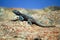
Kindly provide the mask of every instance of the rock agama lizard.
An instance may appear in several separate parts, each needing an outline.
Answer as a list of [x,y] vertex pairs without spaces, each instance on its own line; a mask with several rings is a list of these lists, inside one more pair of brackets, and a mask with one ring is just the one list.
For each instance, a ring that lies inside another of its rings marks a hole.
[[[28,23],[28,24],[32,25],[33,24],[37,25],[41,27],[56,27],[54,26],[46,26],[42,24],[37,21],[35,21],[37,20],[32,17],[21,13],[17,10],[13,10],[12,12],[16,15],[19,16],[19,20],[22,21],[27,21]],[[18,20],[14,20],[12,21],[16,21]]]

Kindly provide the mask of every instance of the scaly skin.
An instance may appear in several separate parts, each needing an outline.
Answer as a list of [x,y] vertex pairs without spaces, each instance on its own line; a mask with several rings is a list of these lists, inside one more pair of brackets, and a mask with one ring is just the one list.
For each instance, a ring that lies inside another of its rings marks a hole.
[[[19,16],[19,20],[22,21],[27,21],[30,25],[35,24],[41,27],[56,27],[54,26],[46,26],[42,24],[37,21],[36,22],[36,18],[35,20],[34,18],[27,15],[23,14],[16,10],[13,10],[12,12],[17,15]],[[16,19],[15,21],[17,21]]]

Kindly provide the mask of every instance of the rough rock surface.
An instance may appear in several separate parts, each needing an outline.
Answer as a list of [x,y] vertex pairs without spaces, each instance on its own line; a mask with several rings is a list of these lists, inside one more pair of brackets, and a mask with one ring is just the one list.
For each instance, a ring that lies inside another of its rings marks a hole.
[[[21,9],[17,8],[0,8],[0,40],[34,40],[36,38],[44,40],[60,40],[60,10],[52,11],[48,9],[44,10],[31,10],[25,9],[19,8]],[[22,21],[18,21],[14,22],[10,20],[15,19],[13,18],[18,17],[12,13],[12,10],[16,10],[14,9],[21,11],[23,13],[24,13],[28,14],[37,19],[37,21],[39,21],[43,23],[45,25],[54,25],[57,27],[44,27],[46,28],[40,27],[39,26],[32,24],[34,25],[29,25],[26,21],[20,22]],[[47,10],[47,11],[46,12],[46,10]]]

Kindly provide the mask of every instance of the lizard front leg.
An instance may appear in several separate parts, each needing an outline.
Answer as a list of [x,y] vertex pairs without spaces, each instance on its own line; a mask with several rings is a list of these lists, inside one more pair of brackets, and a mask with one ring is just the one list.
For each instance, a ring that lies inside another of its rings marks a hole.
[[10,21],[19,21],[17,20],[23,21],[25,19],[20,15],[19,17],[15,17],[17,18]]
[[14,17],[16,18],[11,19],[11,21],[18,21],[19,19],[19,17]]

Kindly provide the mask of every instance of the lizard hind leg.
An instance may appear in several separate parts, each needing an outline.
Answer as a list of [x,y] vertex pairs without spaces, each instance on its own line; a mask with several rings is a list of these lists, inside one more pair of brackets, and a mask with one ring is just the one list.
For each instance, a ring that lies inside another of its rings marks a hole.
[[28,21],[28,24],[32,25],[32,23],[30,19],[28,19],[27,23]]

